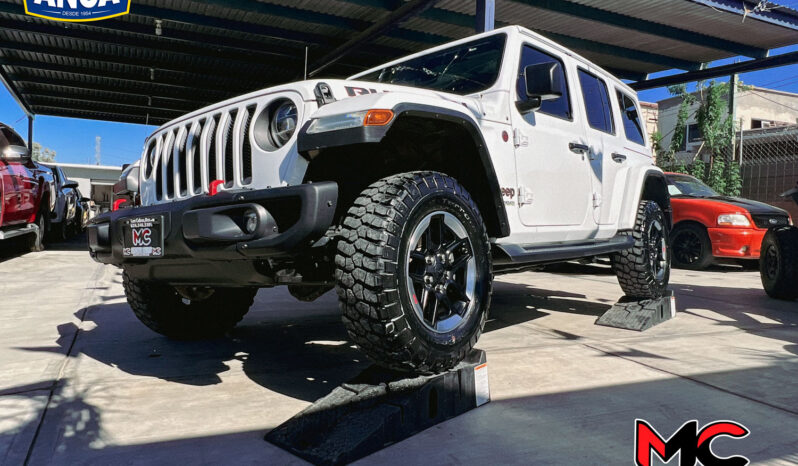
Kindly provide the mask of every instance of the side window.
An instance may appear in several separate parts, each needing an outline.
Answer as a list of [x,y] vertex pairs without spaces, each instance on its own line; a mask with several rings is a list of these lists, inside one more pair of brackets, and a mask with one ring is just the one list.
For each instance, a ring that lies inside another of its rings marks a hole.
[[592,74],[579,68],[578,74],[588,121],[590,127],[611,134],[615,133],[613,117],[607,87],[604,81]]
[[633,99],[620,91],[617,91],[618,102],[621,106],[621,115],[623,123],[625,135],[628,140],[644,146],[646,145],[639,113]]
[[517,93],[520,100],[526,100],[526,92],[524,80],[524,69],[530,65],[548,63],[560,63],[561,82],[565,83],[562,96],[556,99],[544,101],[541,106],[536,112],[551,115],[560,118],[571,120],[572,115],[568,92],[567,83],[563,62],[559,59],[529,46],[524,46],[522,50],[521,62],[517,84]]

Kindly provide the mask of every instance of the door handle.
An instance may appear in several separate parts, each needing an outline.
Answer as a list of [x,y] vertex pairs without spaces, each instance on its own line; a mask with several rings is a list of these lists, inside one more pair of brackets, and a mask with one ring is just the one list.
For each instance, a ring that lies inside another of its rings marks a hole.
[[589,152],[589,146],[579,143],[578,143],[573,142],[569,143],[569,148],[572,152],[577,153],[581,153],[585,154]]
[[613,161],[618,162],[616,163],[621,163],[625,162],[627,158],[626,155],[618,153],[613,153],[612,156]]

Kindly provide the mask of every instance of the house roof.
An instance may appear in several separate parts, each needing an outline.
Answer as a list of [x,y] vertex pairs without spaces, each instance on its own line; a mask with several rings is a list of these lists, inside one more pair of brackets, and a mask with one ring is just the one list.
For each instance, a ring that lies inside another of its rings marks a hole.
[[[202,106],[250,91],[302,78],[307,59],[312,70],[327,64],[316,77],[338,77],[351,75],[382,62],[473,34],[477,20],[476,1],[443,0],[135,0],[128,15],[96,22],[64,23],[25,15],[22,0],[0,0],[0,77],[27,113],[153,124],[158,125]],[[765,58],[771,49],[798,43],[798,12],[784,7],[760,12],[753,1],[727,0],[495,0],[496,27],[517,23],[558,41],[623,78],[638,82],[650,73],[670,69],[696,70],[711,61],[734,56]],[[339,49],[356,37],[366,38],[348,53]]]

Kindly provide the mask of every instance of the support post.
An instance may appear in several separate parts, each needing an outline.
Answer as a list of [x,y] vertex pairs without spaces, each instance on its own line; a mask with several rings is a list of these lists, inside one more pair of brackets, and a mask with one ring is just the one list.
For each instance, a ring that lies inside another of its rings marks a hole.
[[28,149],[32,155],[33,152],[33,138],[34,116],[32,115],[28,115]]
[[[730,120],[734,126],[736,122],[736,108],[737,106],[736,91],[738,83],[738,76],[736,73],[732,73],[729,77],[728,112]],[[734,160],[736,152],[736,138],[733,138],[731,146],[731,161]]]
[[495,0],[476,0],[476,32],[479,33],[490,31],[494,29],[495,21]]

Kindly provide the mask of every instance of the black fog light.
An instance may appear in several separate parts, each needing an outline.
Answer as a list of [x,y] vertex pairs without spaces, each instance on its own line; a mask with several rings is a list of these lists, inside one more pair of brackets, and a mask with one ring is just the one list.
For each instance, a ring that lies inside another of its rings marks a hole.
[[255,233],[258,227],[259,221],[258,215],[254,210],[249,210],[244,213],[244,221],[245,229],[247,234],[251,234]]

